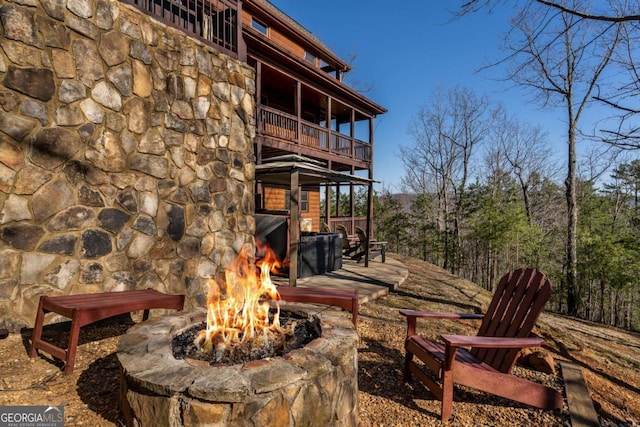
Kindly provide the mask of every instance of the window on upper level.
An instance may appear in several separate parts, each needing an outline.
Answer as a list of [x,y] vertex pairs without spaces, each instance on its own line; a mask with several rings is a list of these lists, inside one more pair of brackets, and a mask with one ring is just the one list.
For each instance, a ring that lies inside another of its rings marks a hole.
[[[305,190],[301,190],[299,193],[300,195],[299,208],[301,212],[309,212],[309,191]],[[285,210],[291,210],[290,199],[290,190],[285,190]]]
[[267,35],[268,31],[268,29],[267,25],[259,21],[252,17],[252,21],[251,26],[256,30],[265,35]]
[[305,51],[305,53],[304,57],[306,61],[314,65],[316,64],[317,57],[312,53],[308,51]]
[[326,72],[331,72],[335,70],[332,66],[328,64],[325,60],[321,59],[319,61],[319,65],[322,70]]

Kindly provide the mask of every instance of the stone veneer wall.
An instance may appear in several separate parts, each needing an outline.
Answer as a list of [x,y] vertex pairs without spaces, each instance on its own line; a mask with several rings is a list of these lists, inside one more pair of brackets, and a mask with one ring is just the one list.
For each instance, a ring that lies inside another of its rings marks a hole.
[[187,293],[187,306],[203,305],[207,278],[215,275],[245,245],[252,245],[254,226],[254,70],[243,64],[114,0],[17,0],[13,2],[0,1],[0,277],[0,325],[14,331],[33,323],[39,296],[115,291],[150,287],[167,293]]

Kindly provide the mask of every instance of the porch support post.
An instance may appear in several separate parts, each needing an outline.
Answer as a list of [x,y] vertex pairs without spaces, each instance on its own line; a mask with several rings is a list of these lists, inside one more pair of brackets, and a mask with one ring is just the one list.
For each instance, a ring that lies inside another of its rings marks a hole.
[[[374,128],[374,121],[373,117],[369,119],[369,132],[370,154],[370,161],[368,171],[368,177],[370,181],[368,185],[367,204],[367,211],[366,234],[368,239],[370,240],[372,236],[373,226],[372,218],[373,214],[373,144],[374,140],[373,136]],[[368,248],[365,255],[365,267],[368,267],[369,261],[369,253]]]
[[340,183],[336,183],[335,199],[336,213],[336,217],[341,217],[340,194]]
[[[351,228],[355,233],[355,197],[354,186],[353,182],[350,182],[349,186],[350,196],[350,208],[351,224]],[[355,175],[355,166],[351,166],[350,173],[351,175]]]
[[[332,119],[332,98],[328,96],[327,103],[327,120],[326,125],[328,134],[327,135],[328,140],[327,141],[329,154],[333,153],[332,152],[332,127],[331,123]],[[329,169],[331,169],[331,166],[329,166]]]
[[301,137],[302,125],[301,120],[302,122],[302,87],[300,81],[296,81],[296,86],[295,91],[296,101],[295,99],[296,105],[297,124],[296,131],[296,144],[298,148],[297,153],[299,155],[301,154],[300,149],[301,142],[302,138]]
[[242,29],[242,14],[243,16],[242,7],[242,0],[237,2],[236,19],[236,32],[235,36],[237,43],[237,49],[238,59],[244,62],[247,62],[247,48],[246,43],[243,36]]
[[[351,108],[350,117],[350,156],[353,160],[355,157],[355,109]],[[349,187],[350,195],[349,193],[350,201],[350,209],[351,223],[352,233],[355,233],[355,212],[354,205],[355,207],[354,187],[353,183],[350,183]],[[350,175],[355,175],[355,166],[352,165],[350,171]]]
[[289,262],[289,285],[294,287],[297,285],[298,263],[298,246],[300,233],[299,224],[300,211],[299,204],[299,172],[297,168],[291,170],[290,181],[290,239]]
[[[332,201],[330,196],[331,194],[331,186],[328,182],[325,185],[325,216],[326,222],[330,229],[331,231],[331,221],[330,223],[331,215],[331,209],[330,209]],[[327,167],[329,169],[333,168],[332,167],[332,163],[329,159]]]
[[[367,212],[366,233],[367,239],[371,241],[371,233],[372,229],[371,224],[373,205],[373,183],[372,181],[368,184],[367,199]],[[367,241],[365,249],[365,267],[369,267],[369,245]]]
[[350,156],[352,159],[355,158],[355,111],[352,107],[350,117]]
[[[256,113],[257,111],[256,124],[258,134],[256,138],[256,165],[262,164],[262,159],[263,137],[259,135],[263,125],[261,108],[262,74],[262,63],[257,60],[256,69]],[[263,198],[264,189],[262,184],[256,184],[256,192],[258,197],[255,197],[255,202],[260,201],[259,207],[264,209],[264,196]],[[258,206],[257,202],[255,206]]]

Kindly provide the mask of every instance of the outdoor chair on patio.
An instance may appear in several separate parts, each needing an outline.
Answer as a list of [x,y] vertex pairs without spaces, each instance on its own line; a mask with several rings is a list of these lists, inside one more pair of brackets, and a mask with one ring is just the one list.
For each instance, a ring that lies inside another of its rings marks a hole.
[[[555,409],[563,407],[563,399],[558,391],[550,387],[514,376],[510,373],[522,348],[540,346],[544,340],[530,333],[551,293],[551,282],[544,274],[534,269],[527,268],[514,271],[502,277],[486,314],[431,313],[408,310],[399,310],[407,319],[406,354],[404,368],[404,378],[408,382],[412,373],[441,401],[441,420],[445,421],[451,418],[454,383],[474,388],[509,399],[543,409]],[[477,336],[439,335],[443,343],[427,340],[416,333],[417,318],[474,319],[483,319]],[[424,365],[413,362],[414,356],[421,360]],[[471,347],[468,352],[462,347]],[[428,373],[422,370],[423,365]]]
[[336,223],[336,231],[341,235],[342,239],[342,251],[344,256],[349,256],[353,253],[359,248],[358,244],[352,244],[350,239],[346,228],[342,225]]
[[359,227],[355,227],[357,238],[358,236],[359,247],[359,251],[351,258],[355,259],[359,262],[364,256],[367,251],[369,251],[369,259],[373,258],[379,254],[381,255],[381,259],[383,263],[386,261],[386,248],[387,242],[385,241],[369,240],[364,230]]

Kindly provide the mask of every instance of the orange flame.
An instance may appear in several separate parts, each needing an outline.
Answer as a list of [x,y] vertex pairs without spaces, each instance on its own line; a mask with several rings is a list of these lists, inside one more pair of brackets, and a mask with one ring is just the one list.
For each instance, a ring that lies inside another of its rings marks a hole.
[[[265,250],[265,257],[258,264],[260,274],[254,264],[250,262],[247,252],[243,249],[236,259],[226,267],[224,282],[218,283],[214,280],[210,280],[207,304],[207,327],[196,336],[195,344],[202,352],[219,355],[226,349],[236,344],[267,339],[270,333],[282,332],[279,319],[280,311],[278,302],[280,297],[270,277],[270,271],[276,271],[280,264],[272,250],[264,245],[257,244],[260,251]],[[269,318],[270,301],[275,301],[276,312],[271,322]]]
[[[268,272],[272,274],[278,274],[283,265],[278,259],[275,253],[267,244],[256,241],[256,245],[257,253],[261,254],[263,258],[259,260],[256,264],[261,270],[263,265],[267,264],[268,268]],[[271,275],[267,274],[269,282],[270,280],[270,276]]]

